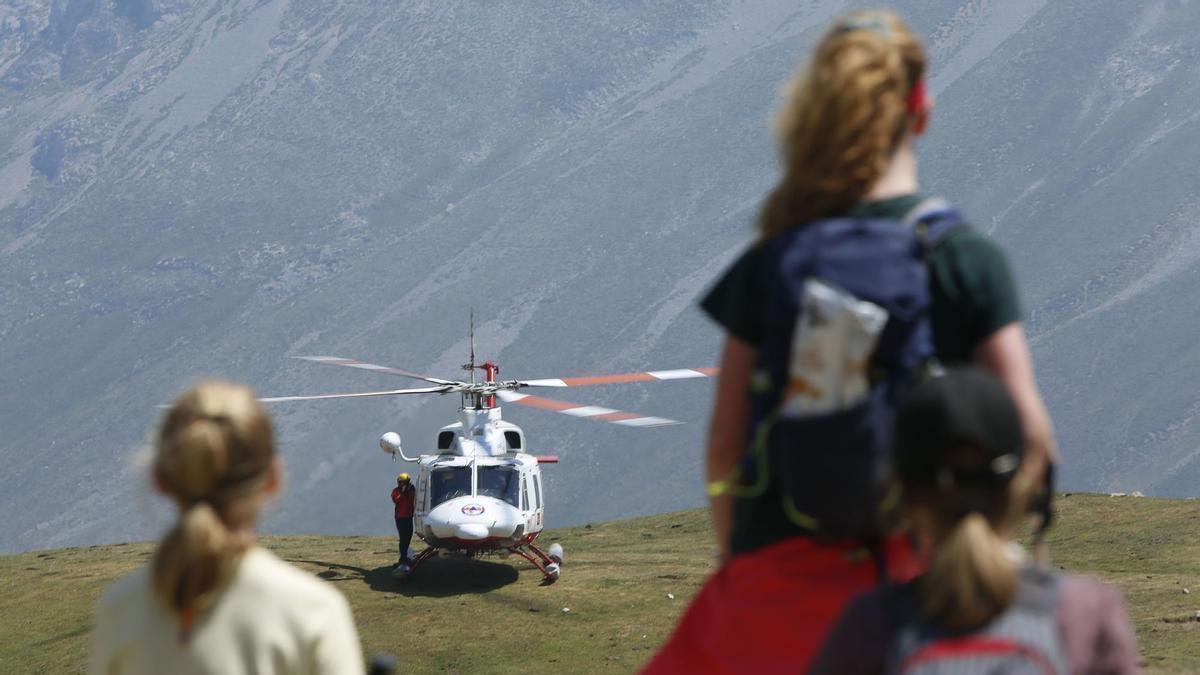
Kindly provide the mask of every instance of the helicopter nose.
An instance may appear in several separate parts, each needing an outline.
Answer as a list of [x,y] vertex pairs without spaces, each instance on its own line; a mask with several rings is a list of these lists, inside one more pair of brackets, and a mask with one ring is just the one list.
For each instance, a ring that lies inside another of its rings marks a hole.
[[486,525],[478,523],[466,523],[464,524],[457,524],[456,529],[458,538],[468,540],[481,540],[487,538],[489,534],[488,528]]

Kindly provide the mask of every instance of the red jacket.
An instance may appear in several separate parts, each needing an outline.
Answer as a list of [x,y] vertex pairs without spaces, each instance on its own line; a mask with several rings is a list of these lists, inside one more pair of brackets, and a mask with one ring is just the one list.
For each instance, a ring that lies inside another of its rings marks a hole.
[[[739,673],[807,673],[825,638],[852,597],[876,587],[879,583],[875,560],[871,556],[847,555],[855,550],[842,544],[821,544],[808,537],[793,537],[731,558],[708,579],[677,624],[671,637],[639,675],[670,675],[694,672]],[[907,536],[895,535],[881,542],[889,576],[893,582],[906,582],[924,569],[925,564]]]
[[403,489],[399,485],[391,491],[391,498],[395,506],[394,515],[396,519],[407,518],[412,518],[414,513],[415,493],[415,488],[410,484]]

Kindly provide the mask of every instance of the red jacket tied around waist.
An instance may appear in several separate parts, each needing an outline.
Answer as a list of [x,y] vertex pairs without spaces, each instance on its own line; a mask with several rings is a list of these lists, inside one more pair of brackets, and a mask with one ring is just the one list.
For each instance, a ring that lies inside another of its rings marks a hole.
[[391,493],[391,498],[395,506],[394,515],[396,519],[407,518],[412,518],[414,513],[415,493],[415,489],[410,485],[403,488],[399,487],[394,488]]

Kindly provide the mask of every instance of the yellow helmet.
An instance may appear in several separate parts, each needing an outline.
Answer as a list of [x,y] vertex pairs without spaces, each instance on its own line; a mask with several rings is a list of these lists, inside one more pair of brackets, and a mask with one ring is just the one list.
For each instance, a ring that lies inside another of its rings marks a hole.
[[406,483],[410,481],[410,477],[408,473],[400,473],[397,477],[397,483]]

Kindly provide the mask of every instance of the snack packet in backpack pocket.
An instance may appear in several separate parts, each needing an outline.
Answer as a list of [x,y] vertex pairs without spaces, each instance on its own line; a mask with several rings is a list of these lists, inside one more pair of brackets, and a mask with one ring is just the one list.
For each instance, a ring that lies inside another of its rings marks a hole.
[[885,309],[816,278],[808,278],[805,283],[792,341],[787,385],[781,414],[788,418],[799,418],[833,413],[849,409],[867,398],[870,391],[868,371],[877,342],[889,316]]

